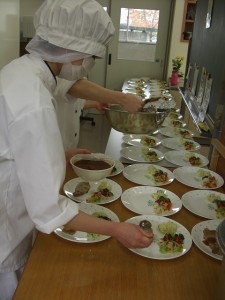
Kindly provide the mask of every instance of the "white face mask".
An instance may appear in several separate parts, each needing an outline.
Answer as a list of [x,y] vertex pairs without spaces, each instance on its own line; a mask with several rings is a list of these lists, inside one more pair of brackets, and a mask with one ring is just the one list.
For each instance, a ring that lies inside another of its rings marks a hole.
[[71,81],[78,80],[86,76],[87,76],[88,72],[91,70],[95,63],[95,61],[93,57],[89,57],[83,59],[82,65],[74,65],[71,63],[67,63],[63,64],[63,65],[60,72],[58,76],[60,78],[66,79]]

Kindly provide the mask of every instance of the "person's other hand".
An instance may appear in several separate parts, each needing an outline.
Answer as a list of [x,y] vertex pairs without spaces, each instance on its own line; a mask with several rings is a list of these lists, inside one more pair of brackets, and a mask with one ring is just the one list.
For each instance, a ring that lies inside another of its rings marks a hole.
[[138,225],[121,222],[122,223],[117,223],[117,226],[115,226],[115,233],[114,237],[122,244],[126,247],[129,248],[144,248],[149,247],[153,240],[153,233],[148,233],[141,229]]

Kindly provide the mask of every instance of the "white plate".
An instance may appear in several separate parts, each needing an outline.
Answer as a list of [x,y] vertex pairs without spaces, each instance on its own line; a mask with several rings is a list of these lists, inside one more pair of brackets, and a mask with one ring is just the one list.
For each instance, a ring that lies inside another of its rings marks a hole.
[[225,194],[219,192],[208,190],[193,190],[195,191],[191,191],[184,194],[181,199],[183,203],[183,206],[191,212],[199,216],[209,219],[217,219],[216,213],[215,210],[216,206],[208,200],[209,195],[215,194],[221,198],[221,200],[225,200]]
[[[179,167],[173,171],[173,173],[176,179],[180,182],[188,186],[201,189],[213,189],[221,187],[224,183],[224,181],[222,177],[218,174],[210,170],[197,167]],[[198,175],[198,171],[201,169],[207,171],[209,171],[211,175],[215,177],[217,181],[217,186],[214,188],[207,188],[203,185],[202,178]]]
[[191,138],[195,135],[194,134],[192,131],[182,128],[167,127],[163,127],[159,129],[159,132],[163,135],[169,137],[182,137],[182,132],[188,132],[189,135],[184,137],[187,138]]
[[[162,140],[162,145],[165,147],[175,150],[182,150],[195,151],[200,149],[201,148],[200,144],[190,139],[186,139],[180,138],[174,137],[176,138],[166,138]],[[186,142],[192,142],[193,144],[193,149],[185,149],[184,143]]]
[[[123,173],[124,177],[132,182],[136,183],[136,184],[152,186],[161,186],[166,185],[170,183],[174,180],[174,176],[172,172],[169,170],[163,167],[151,164],[134,164],[128,166],[124,168]],[[160,170],[167,173],[168,177],[168,182],[156,183],[149,172],[148,169],[150,166],[154,166],[157,170]]]
[[137,186],[139,187],[135,187],[125,190],[121,196],[121,200],[124,206],[130,210],[138,214],[158,215],[155,212],[154,207],[155,199],[151,196],[155,193],[160,190],[162,190],[167,197],[171,200],[172,204],[172,209],[169,211],[164,212],[161,216],[169,216],[174,214],[178,212],[182,207],[182,203],[179,197],[175,194],[168,190],[160,188],[147,186]]
[[122,189],[121,186],[112,180],[106,178],[101,180],[96,183],[90,182],[90,187],[91,185],[89,192],[83,195],[78,197],[74,197],[73,194],[78,183],[79,183],[85,180],[78,177],[69,181],[65,184],[63,188],[64,192],[68,197],[76,202],[86,202],[87,199],[95,192],[96,192],[98,187],[101,182],[106,182],[111,185],[112,189],[113,196],[109,197],[104,200],[97,202],[94,203],[97,204],[104,204],[112,202],[116,200],[120,197],[122,193]]
[[216,259],[221,260],[223,259],[223,256],[217,254],[213,254],[212,251],[208,246],[203,243],[204,237],[203,231],[206,227],[207,228],[210,230],[216,230],[221,221],[217,220],[206,220],[208,221],[204,221],[197,224],[192,228],[191,234],[193,241],[198,248],[206,254]]
[[124,166],[120,161],[116,160],[115,162],[115,166],[116,170],[111,173],[108,177],[111,177],[119,174],[123,171],[124,167]]
[[[161,161],[164,157],[163,153],[161,151],[151,148],[145,147],[132,146],[128,147],[122,148],[120,152],[121,156],[127,159],[138,162],[142,162],[149,163]],[[143,153],[143,150],[155,152],[157,155],[156,159],[151,160],[147,159]]]
[[141,137],[145,137],[153,139],[155,141],[155,145],[153,146],[149,146],[152,148],[157,146],[162,142],[159,139],[153,136],[147,135],[140,135],[131,134],[127,135],[124,135],[122,139],[123,139],[124,142],[130,145],[137,146],[145,146],[149,147],[141,140]]
[[175,112],[169,112],[165,120],[165,121],[168,120],[179,120],[183,118],[184,117],[180,114]]
[[[190,234],[189,232],[184,226],[177,222],[169,219],[165,217],[157,216],[144,215],[140,215],[126,220],[127,223],[137,224],[138,225],[139,224],[141,220],[147,220],[151,222],[154,235],[154,239],[152,243],[149,247],[141,249],[128,249],[135,253],[141,256],[148,258],[156,259],[161,260],[173,259],[181,256],[187,253],[191,247],[192,243],[192,239]],[[184,238],[184,242],[183,251],[180,253],[166,253],[164,254],[160,253],[158,243],[157,245],[158,240],[164,236],[158,229],[158,225],[162,223],[168,222],[169,220],[177,225],[177,233],[179,233],[183,234]]]
[[209,161],[206,157],[198,153],[182,150],[175,151],[174,149],[174,151],[170,151],[165,153],[164,155],[166,160],[176,165],[181,166],[192,166],[189,161],[188,157],[193,156],[201,159],[201,164],[197,166],[202,167],[208,165]]
[[162,124],[162,126],[169,126],[178,128],[182,128],[186,126],[187,125],[186,123],[179,120],[171,120],[171,119],[167,117]]
[[[101,242],[111,237],[109,236],[102,235],[96,234],[89,234],[85,232],[77,231],[73,234],[70,234],[63,231],[63,227],[59,227],[54,231],[56,235],[57,235],[62,238],[73,242],[84,243],[90,243]],[[114,212],[109,209],[99,205],[93,204],[80,203],[79,207],[81,211],[91,215],[94,213],[101,213],[105,216],[106,216],[115,222],[119,222],[119,218],[118,217]]]

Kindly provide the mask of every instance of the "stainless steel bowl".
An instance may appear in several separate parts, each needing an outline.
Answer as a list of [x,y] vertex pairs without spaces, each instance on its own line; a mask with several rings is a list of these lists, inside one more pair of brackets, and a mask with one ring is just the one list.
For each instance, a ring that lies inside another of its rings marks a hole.
[[123,133],[136,134],[144,134],[153,133],[163,122],[167,114],[167,111],[158,112],[160,111],[142,111],[134,113],[130,113],[124,110],[118,105],[113,105],[109,108],[105,108],[105,113],[108,120],[111,125],[111,127],[118,131]]

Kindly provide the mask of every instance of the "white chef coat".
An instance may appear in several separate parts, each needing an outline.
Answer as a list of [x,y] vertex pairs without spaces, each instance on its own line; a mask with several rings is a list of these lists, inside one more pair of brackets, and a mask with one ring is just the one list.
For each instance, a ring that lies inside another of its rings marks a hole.
[[80,125],[80,116],[85,103],[85,100],[73,97],[67,93],[68,91],[76,81],[69,81],[61,78],[57,78],[57,86],[53,94],[57,102],[57,116],[60,130],[62,137],[64,148],[65,150],[76,149],[79,141]]
[[41,60],[30,55],[26,55],[13,61],[1,70],[0,75],[0,198],[0,273],[13,271],[18,269],[25,263],[31,247],[32,233],[34,226],[41,232],[50,233],[57,227],[66,223],[78,213],[78,205],[64,196],[59,196],[59,189],[63,182],[65,174],[65,155],[56,115],[52,93],[55,88],[55,79],[47,65]]

